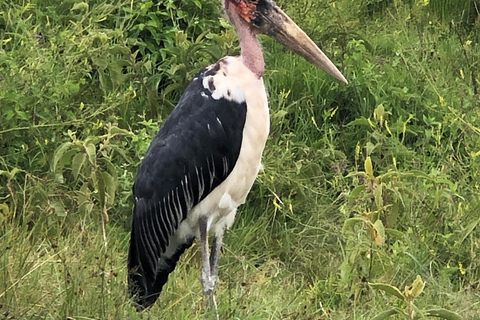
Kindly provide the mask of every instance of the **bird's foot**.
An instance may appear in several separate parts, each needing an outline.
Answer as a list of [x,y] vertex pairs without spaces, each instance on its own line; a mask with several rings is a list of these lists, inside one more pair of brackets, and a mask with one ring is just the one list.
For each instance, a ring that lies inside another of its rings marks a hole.
[[208,276],[206,277],[202,277],[201,282],[202,282],[204,294],[208,296],[213,293],[214,290],[218,282],[218,277],[216,276]]

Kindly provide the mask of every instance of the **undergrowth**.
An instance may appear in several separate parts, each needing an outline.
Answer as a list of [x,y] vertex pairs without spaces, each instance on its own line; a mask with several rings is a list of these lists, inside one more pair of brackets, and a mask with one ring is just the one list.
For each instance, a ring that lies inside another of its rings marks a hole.
[[[340,84],[271,40],[262,36],[267,71],[264,77],[270,100],[272,129],[263,160],[265,167],[227,236],[220,267],[220,284],[216,292],[221,319],[416,319],[434,317],[449,319],[479,319],[480,251],[480,180],[479,45],[479,1],[351,0],[322,1],[277,1],[323,49],[349,80],[349,85]],[[0,2],[0,316],[4,319],[196,319],[211,316],[201,290],[199,249],[197,244],[184,255],[155,306],[148,313],[136,314],[127,297],[126,262],[132,204],[131,187],[140,161],[154,135],[197,70],[223,56],[239,54],[235,33],[221,16],[220,0],[110,1],[31,1]]]

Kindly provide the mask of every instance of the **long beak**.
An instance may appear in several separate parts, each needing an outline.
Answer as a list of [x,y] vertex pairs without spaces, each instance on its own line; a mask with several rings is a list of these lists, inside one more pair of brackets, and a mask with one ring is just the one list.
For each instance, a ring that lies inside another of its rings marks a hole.
[[269,36],[286,47],[303,57],[310,62],[328,73],[344,83],[349,83],[342,74],[330,60],[318,47],[298,25],[294,22],[272,1],[264,1],[262,6],[258,5],[256,18],[252,22],[260,31],[260,32]]

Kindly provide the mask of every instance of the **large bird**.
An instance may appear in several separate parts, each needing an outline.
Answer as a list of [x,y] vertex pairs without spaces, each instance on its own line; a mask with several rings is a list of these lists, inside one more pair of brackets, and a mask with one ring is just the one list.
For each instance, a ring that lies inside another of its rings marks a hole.
[[[262,77],[264,73],[264,60],[257,34],[266,34],[346,84],[346,79],[316,45],[272,0],[222,0],[226,13],[237,32],[240,40],[241,53],[239,57],[224,57],[216,63],[201,70],[192,80],[176,106],[152,142],[141,164],[133,187],[134,209],[128,263],[129,290],[139,310],[147,308],[154,304],[179,258],[192,244],[195,238],[200,238],[202,257],[201,281],[205,295],[211,294],[218,281],[218,264],[224,231],[232,225],[238,206],[243,204],[257,176],[270,125],[267,97]],[[214,233],[213,244],[209,255],[208,232]]]

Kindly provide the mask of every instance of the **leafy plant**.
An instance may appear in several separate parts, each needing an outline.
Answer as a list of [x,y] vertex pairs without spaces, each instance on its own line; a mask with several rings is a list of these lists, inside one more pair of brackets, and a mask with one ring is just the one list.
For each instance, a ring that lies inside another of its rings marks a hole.
[[[265,81],[269,94],[271,133],[263,158],[264,169],[244,205],[240,207],[234,227],[226,234],[217,299],[221,318],[264,319],[347,319],[449,317],[478,318],[480,266],[480,201],[480,138],[479,77],[480,45],[477,1],[350,0],[318,1],[311,0],[277,1],[341,69],[350,83],[343,86],[267,37],[261,37],[266,63]],[[222,56],[239,54],[235,32],[221,16],[220,0],[103,1],[6,0],[0,4],[0,245],[0,319],[56,318],[140,319],[144,317],[198,319],[206,317],[198,275],[197,246],[188,251],[165,287],[160,303],[146,314],[136,314],[125,294],[126,267],[132,201],[131,189],[139,163],[157,130],[197,71]],[[420,294],[424,280],[409,281],[420,274],[429,284]],[[408,285],[408,290],[396,289]]]
[[390,285],[378,283],[368,283],[369,287],[373,289],[381,290],[390,295],[398,299],[404,305],[404,309],[397,307],[391,309],[383,312],[375,316],[372,320],[381,320],[389,318],[390,316],[398,314],[409,320],[425,318],[426,317],[435,317],[450,320],[459,320],[464,319],[456,313],[443,308],[428,307],[421,311],[414,303],[415,301],[425,289],[425,283],[418,274],[416,278],[411,286],[405,286],[404,294],[396,287]]
[[84,216],[89,216],[93,209],[96,202],[98,202],[102,220],[102,228],[105,245],[107,244],[107,239],[105,226],[108,221],[108,210],[115,205],[115,196],[118,185],[118,173],[113,163],[113,159],[116,154],[129,161],[123,149],[113,141],[123,137],[133,136],[133,133],[107,123],[105,134],[100,136],[90,136],[81,141],[77,138],[74,132],[69,131],[68,134],[71,140],[60,145],[55,151],[53,156],[51,170],[58,182],[65,183],[65,179],[70,180],[75,185],[79,185],[78,192],[78,213]]

